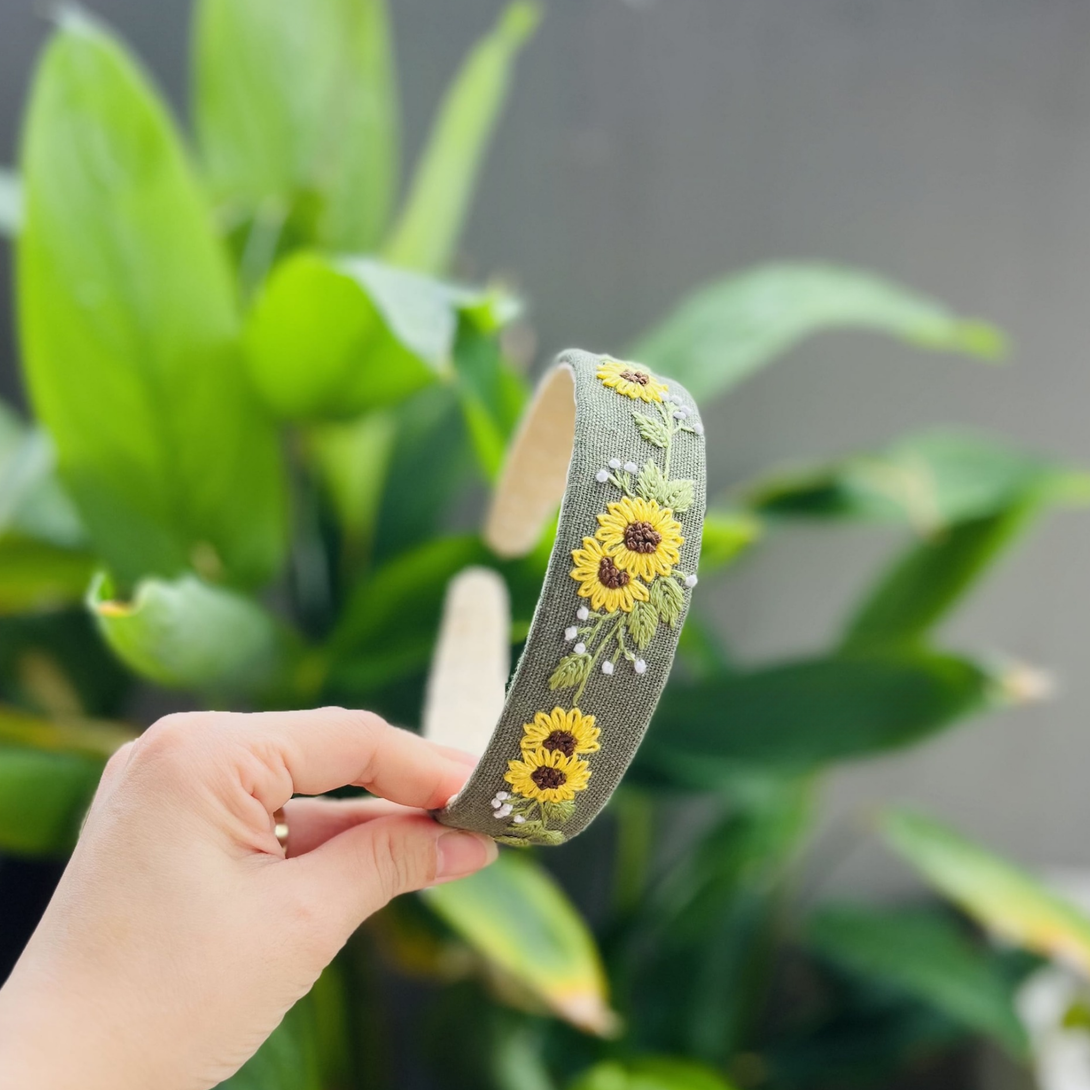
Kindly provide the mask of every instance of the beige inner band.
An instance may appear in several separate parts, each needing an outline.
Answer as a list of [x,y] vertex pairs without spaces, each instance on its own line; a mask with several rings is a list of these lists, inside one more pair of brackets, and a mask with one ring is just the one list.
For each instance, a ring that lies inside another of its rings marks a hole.
[[[471,568],[459,574],[448,587],[439,636],[428,679],[422,730],[428,739],[482,756],[501,714],[510,667],[510,618],[506,589],[498,573],[484,568]],[[564,495],[575,432],[574,376],[569,366],[561,365],[552,370],[542,383],[516,435],[492,500],[483,531],[484,542],[501,558],[515,558],[531,552]]]

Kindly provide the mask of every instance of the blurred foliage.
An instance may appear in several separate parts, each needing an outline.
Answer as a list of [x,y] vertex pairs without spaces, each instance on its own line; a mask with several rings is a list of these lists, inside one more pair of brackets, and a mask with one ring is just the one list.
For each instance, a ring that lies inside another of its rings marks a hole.
[[[409,179],[404,185],[395,58],[384,0],[197,0],[194,6],[193,146],[128,48],[94,19],[67,10],[42,53],[29,98],[19,172],[0,171],[0,232],[14,238],[23,364],[35,423],[0,406],[0,850],[40,857],[68,852],[103,763],[159,687],[238,708],[354,702],[415,722],[446,582],[469,563],[493,566],[508,583],[520,639],[533,609],[553,535],[521,562],[490,554],[466,513],[495,476],[530,387],[511,332],[521,305],[502,284],[468,285],[451,278],[460,238],[515,66],[542,13],[535,2],[511,2],[458,68]],[[1037,672],[936,642],[935,631],[993,564],[1050,509],[1090,499],[1090,476],[984,435],[952,431],[907,436],[883,449],[771,472],[714,498],[704,533],[703,588],[682,640],[678,670],[628,781],[597,828],[566,851],[505,858],[483,874],[393,904],[370,923],[229,1086],[278,1090],[395,1087],[387,974],[427,981],[428,1014],[414,1009],[392,1040],[422,1039],[435,1085],[500,1090],[708,1090],[885,1085],[900,1072],[984,1037],[1023,1061],[1029,1048],[1011,996],[1025,966],[984,936],[1090,971],[1090,921],[1026,874],[932,820],[896,810],[879,817],[879,835],[956,908],[924,910],[810,902],[795,895],[823,775],[838,763],[920,743],[985,711],[1022,702],[1043,688]],[[704,287],[633,344],[632,354],[682,381],[707,404],[817,332],[863,329],[929,350],[995,361],[1005,348],[997,330],[862,270],[780,262]],[[825,649],[794,662],[735,663],[708,608],[711,580],[798,520],[883,522],[901,537],[887,569],[851,603]],[[568,852],[604,893],[596,901],[572,876]]]

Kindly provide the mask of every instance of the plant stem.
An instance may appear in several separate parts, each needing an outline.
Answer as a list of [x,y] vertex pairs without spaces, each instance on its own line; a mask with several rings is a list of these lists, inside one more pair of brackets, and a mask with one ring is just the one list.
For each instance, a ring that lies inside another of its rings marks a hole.
[[616,915],[623,918],[632,912],[643,898],[653,839],[654,821],[653,807],[647,798],[630,788],[624,788],[615,795],[613,803],[617,810],[617,844],[613,888],[613,905]]
[[[613,627],[599,643],[592,656],[589,667],[572,701],[573,707],[578,707],[587,683],[602,652],[622,622],[623,618],[619,617]],[[615,614],[608,614],[607,617],[611,617]]]

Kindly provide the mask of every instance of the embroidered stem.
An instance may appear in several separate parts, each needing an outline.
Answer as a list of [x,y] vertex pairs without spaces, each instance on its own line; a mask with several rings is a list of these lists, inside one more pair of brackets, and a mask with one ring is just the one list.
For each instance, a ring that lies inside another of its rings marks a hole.
[[[623,621],[619,616],[612,627],[600,642],[592,655],[588,669],[573,698],[572,706],[578,708],[587,683],[602,652],[613,638]],[[607,616],[616,616],[616,612]]]

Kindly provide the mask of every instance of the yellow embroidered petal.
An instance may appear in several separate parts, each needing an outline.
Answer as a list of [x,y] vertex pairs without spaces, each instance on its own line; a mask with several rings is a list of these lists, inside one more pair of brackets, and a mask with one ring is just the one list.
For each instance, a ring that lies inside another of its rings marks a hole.
[[569,575],[579,583],[578,596],[589,599],[592,607],[596,610],[632,612],[635,601],[648,601],[648,589],[628,572],[620,569],[610,552],[605,551],[600,542],[593,538],[584,537],[582,547],[572,551],[572,557],[575,565]]
[[626,497],[620,501],[607,504],[607,513],[597,515],[600,526],[596,536],[617,568],[650,582],[657,576],[668,576],[680,558],[680,548],[684,541],[680,525],[673,517],[670,508],[661,508],[655,500]]
[[648,403],[661,402],[668,389],[666,385],[655,380],[648,370],[639,365],[619,360],[604,359],[596,373],[598,379],[606,386],[627,397]]
[[520,797],[541,802],[561,802],[573,800],[576,793],[586,788],[591,774],[587,762],[559,751],[539,748],[522,752],[522,759],[509,761],[505,779]]
[[578,709],[565,710],[556,706],[551,713],[537,712],[533,722],[524,725],[524,736],[521,743],[523,753],[538,749],[557,751],[567,756],[597,752],[600,747],[598,739],[600,732],[593,715],[585,715]]

